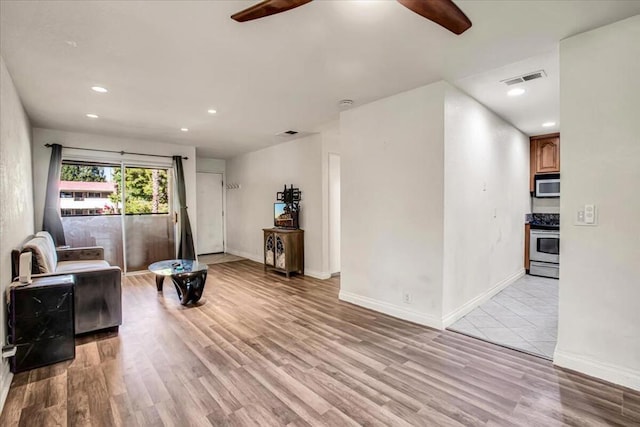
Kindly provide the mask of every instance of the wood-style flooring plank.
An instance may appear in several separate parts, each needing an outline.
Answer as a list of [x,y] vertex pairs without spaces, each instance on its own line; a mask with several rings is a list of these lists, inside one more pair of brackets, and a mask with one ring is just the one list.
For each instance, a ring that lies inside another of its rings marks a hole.
[[297,275],[289,279],[272,272],[266,274],[261,265],[247,260],[210,266],[203,302],[189,308],[180,305],[174,288],[168,285],[158,294],[152,274],[130,276],[123,279],[123,323],[118,333],[100,333],[76,339],[76,359],[15,375],[0,420],[0,426],[184,426],[378,426],[600,426],[605,425],[640,426],[640,393],[577,373],[555,368],[549,361],[447,331],[434,330],[339,301],[339,277],[323,281]]

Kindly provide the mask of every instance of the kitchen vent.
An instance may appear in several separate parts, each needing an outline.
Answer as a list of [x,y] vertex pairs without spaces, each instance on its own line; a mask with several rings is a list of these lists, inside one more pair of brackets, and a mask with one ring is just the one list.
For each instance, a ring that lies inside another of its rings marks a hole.
[[300,132],[292,130],[289,130],[276,134],[277,136],[286,137],[295,135],[299,133]]
[[546,77],[546,74],[544,70],[540,70],[533,72],[529,73],[519,76],[506,79],[500,81],[508,86],[526,82],[532,80],[540,78]]

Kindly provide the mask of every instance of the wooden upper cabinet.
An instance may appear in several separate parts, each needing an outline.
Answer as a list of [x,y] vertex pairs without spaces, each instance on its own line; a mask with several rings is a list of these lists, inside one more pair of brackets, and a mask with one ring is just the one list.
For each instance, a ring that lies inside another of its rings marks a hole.
[[534,177],[536,174],[555,173],[560,173],[560,133],[530,137],[530,191],[534,191]]
[[556,173],[560,171],[560,160],[559,137],[538,139],[536,143],[536,173]]

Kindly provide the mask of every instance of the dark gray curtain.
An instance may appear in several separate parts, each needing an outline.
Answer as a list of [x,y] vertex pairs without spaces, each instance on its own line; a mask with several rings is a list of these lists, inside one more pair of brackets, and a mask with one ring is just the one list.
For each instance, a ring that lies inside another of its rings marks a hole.
[[61,246],[66,245],[65,237],[59,209],[59,186],[62,163],[62,146],[58,144],[51,144],[51,155],[48,176],[43,217],[43,224],[42,229],[50,233],[56,245]]
[[179,259],[186,259],[195,260],[196,258],[192,232],[186,204],[186,196],[184,176],[181,156],[173,156],[176,182],[180,212],[180,234],[177,257]]

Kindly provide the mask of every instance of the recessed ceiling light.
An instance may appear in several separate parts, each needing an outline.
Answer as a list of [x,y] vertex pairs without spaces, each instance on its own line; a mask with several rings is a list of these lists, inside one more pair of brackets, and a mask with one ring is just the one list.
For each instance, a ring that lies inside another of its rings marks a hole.
[[525,89],[521,88],[513,88],[507,92],[508,96],[517,96],[521,95],[525,93]]
[[218,112],[214,109],[210,109],[206,111],[210,114],[215,114]]
[[187,128],[181,128],[180,130],[183,132],[187,132],[190,130]]
[[85,115],[87,116],[86,117],[94,119],[97,119],[99,116],[95,114],[89,113]]
[[70,40],[65,41],[66,44],[71,47],[76,48],[77,48],[77,42]]
[[544,127],[551,127],[556,125],[556,122],[546,122],[541,125]]
[[105,88],[100,86],[95,86],[91,87],[92,90],[99,93],[106,93],[109,91]]

